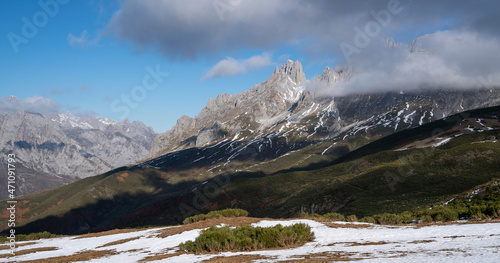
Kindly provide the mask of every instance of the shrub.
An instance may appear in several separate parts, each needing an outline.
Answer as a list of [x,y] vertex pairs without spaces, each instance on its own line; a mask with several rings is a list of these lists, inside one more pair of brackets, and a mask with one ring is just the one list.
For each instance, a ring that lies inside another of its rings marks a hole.
[[344,221],[346,220],[344,216],[344,215],[337,213],[326,213],[328,214],[324,214],[323,217],[336,221]]
[[377,223],[382,224],[400,224],[402,223],[402,219],[399,215],[387,213],[383,213],[385,214],[379,214],[374,216],[374,217],[377,221]]
[[432,218],[433,216],[434,221],[454,221],[458,220],[458,212],[452,208],[448,207],[436,207],[433,211]]
[[184,220],[183,223],[186,224],[202,221],[209,219],[215,218],[228,217],[243,217],[248,216],[248,212],[244,210],[240,209],[226,209],[222,210],[218,210],[212,211],[206,214],[201,214],[189,217]]
[[358,222],[357,216],[355,215],[350,215],[347,217],[347,221],[350,222]]
[[402,223],[409,224],[407,223],[411,223],[417,220],[415,216],[412,212],[406,211],[398,215],[401,217]]
[[302,212],[299,214],[299,218],[310,218],[310,214],[307,212]]
[[419,219],[419,223],[431,223],[433,222],[433,218],[429,215],[422,215]]
[[193,241],[188,241],[179,245],[179,249],[191,252],[202,252],[239,251],[245,251],[269,248],[286,247],[293,245],[301,245],[314,239],[314,234],[309,226],[305,224],[293,224],[295,225],[284,227],[280,224],[273,227],[261,227],[241,226],[236,228],[224,227],[217,227],[213,226],[207,229],[201,231],[200,235]]

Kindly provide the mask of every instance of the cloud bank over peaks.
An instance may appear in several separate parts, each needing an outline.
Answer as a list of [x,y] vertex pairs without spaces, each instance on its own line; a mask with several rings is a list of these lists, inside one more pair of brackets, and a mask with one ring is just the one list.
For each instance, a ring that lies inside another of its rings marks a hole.
[[424,89],[467,89],[500,87],[500,53],[498,49],[500,45],[499,39],[469,31],[449,30],[423,36],[414,40],[411,44],[399,43],[387,44],[392,42],[379,38],[358,56],[354,56],[352,61],[353,75],[347,80],[342,80],[332,85],[326,85],[317,81],[310,81],[309,88],[319,94],[337,96],[359,93],[369,93],[389,91],[416,91]]

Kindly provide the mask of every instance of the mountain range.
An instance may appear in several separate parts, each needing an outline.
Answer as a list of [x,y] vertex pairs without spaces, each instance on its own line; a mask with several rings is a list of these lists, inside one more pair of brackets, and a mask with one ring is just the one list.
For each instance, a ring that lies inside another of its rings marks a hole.
[[324,148],[322,154],[329,152],[341,155],[357,147],[347,142],[360,145],[399,131],[418,126],[461,112],[500,104],[500,89],[445,90],[439,89],[410,92],[387,92],[368,94],[360,94],[337,97],[322,95],[324,90],[335,89],[338,82],[349,81],[353,73],[353,69],[337,67],[333,69],[326,67],[322,75],[313,80],[316,86],[321,84],[323,92],[319,93],[308,88],[312,81],[306,80],[301,63],[289,60],[274,72],[268,80],[237,95],[221,94],[214,99],[210,99],[208,103],[194,119],[184,115],[170,131],[160,134],[154,139],[149,156],[152,160],[145,164],[155,166],[176,153],[186,149],[199,149],[203,148],[215,154],[201,156],[191,161],[202,162],[213,173],[246,168],[239,165],[231,166],[232,161],[241,161],[249,165],[272,159],[308,146],[330,141],[330,145]]
[[[0,149],[2,153],[0,160],[2,168],[0,172],[2,183],[0,187],[0,198],[7,198],[7,178],[6,174],[7,154],[13,152],[16,156],[17,183],[16,196],[20,196],[65,184],[83,178],[100,174],[115,168],[134,163],[147,157],[151,144],[156,134],[153,129],[138,121],[130,122],[126,120],[120,123],[110,119],[95,117],[84,118],[76,116],[68,111],[57,113],[40,113],[23,110],[1,110],[0,115]],[[11,96],[3,99],[12,104],[18,103],[18,98]]]
[[[269,79],[239,94],[221,94],[209,102],[196,117],[182,116],[170,131],[157,135],[145,126],[128,122],[107,124],[105,119],[73,120],[65,113],[50,117],[26,112],[16,114],[26,119],[50,119],[52,125],[59,127],[61,138],[67,137],[86,147],[84,151],[103,160],[107,155],[136,164],[122,167],[51,190],[26,196],[19,200],[26,208],[18,217],[24,232],[47,230],[56,233],[77,233],[151,224],[174,224],[193,214],[228,207],[242,207],[256,216],[279,217],[297,216],[301,211],[318,212],[348,212],[362,216],[388,211],[395,212],[423,207],[470,189],[497,177],[498,139],[498,110],[500,89],[479,88],[466,90],[432,89],[409,92],[387,92],[333,96],[310,88],[311,84],[327,89],[335,89],[338,82],[348,81],[356,73],[355,69],[338,67],[325,69],[322,75],[307,81],[300,62],[289,60],[272,74]],[[47,135],[35,141],[36,134],[24,137],[13,137],[8,145],[17,149],[22,160],[31,153],[35,156],[72,149],[73,144]],[[104,141],[89,141],[88,133],[101,134],[114,130],[107,146]],[[465,161],[464,165],[456,163],[455,159]],[[39,132],[44,131],[43,126],[34,129]],[[152,142],[148,152],[148,137]],[[52,150],[45,149],[48,141]],[[126,155],[117,158],[119,152]],[[474,170],[481,173],[471,175]],[[147,155],[147,159],[137,162]]]

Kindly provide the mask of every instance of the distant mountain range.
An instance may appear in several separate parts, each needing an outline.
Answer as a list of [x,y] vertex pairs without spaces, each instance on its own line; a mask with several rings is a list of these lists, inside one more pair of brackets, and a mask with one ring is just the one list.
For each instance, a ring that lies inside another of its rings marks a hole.
[[[148,127],[141,122],[135,121],[131,123],[127,120],[120,123],[110,119],[96,117],[84,118],[78,117],[67,111],[59,113],[39,113],[24,111],[12,111],[2,110],[0,114],[0,150],[2,154],[0,158],[1,175],[0,198],[7,198],[6,184],[6,163],[7,153],[12,152],[16,154],[17,186],[16,196],[27,194],[68,183],[79,179],[100,174],[115,168],[125,165],[132,164],[147,157],[152,142],[156,134],[151,127]],[[3,99],[15,104],[18,101],[16,97],[11,96]]]

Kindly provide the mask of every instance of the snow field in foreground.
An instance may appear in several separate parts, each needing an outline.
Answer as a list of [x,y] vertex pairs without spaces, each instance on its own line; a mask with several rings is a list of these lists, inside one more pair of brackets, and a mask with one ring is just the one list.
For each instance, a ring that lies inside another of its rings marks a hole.
[[[197,255],[193,254],[182,254],[154,262],[198,262],[218,256],[259,255],[268,258],[256,260],[256,262],[274,262],[295,259],[303,259],[305,255],[321,254],[321,256],[338,256],[354,259],[364,259],[360,262],[479,262],[500,262],[500,223],[464,224],[435,225],[422,227],[410,226],[386,226],[356,223],[335,222],[336,225],[345,223],[346,227],[329,227],[327,223],[320,223],[313,220],[261,221],[251,225],[265,227],[281,224],[285,226],[297,223],[306,223],[311,227],[315,235],[315,240],[300,247],[288,249],[245,252],[227,252],[216,254]],[[117,254],[95,259],[86,262],[135,262],[153,255],[179,252],[177,246],[181,243],[189,240],[193,240],[199,235],[200,229],[190,230],[163,238],[157,236],[164,227],[133,232],[86,238],[64,237],[34,241],[35,244],[20,247],[16,251],[46,247],[58,247],[58,250],[38,252],[6,258],[0,258],[0,262],[20,262],[28,260],[41,260],[53,257],[66,256],[87,251],[115,250]],[[133,239],[125,243],[98,248],[105,244],[125,239]],[[9,250],[0,250],[0,255],[7,254]],[[18,242],[22,244],[27,242]]]

